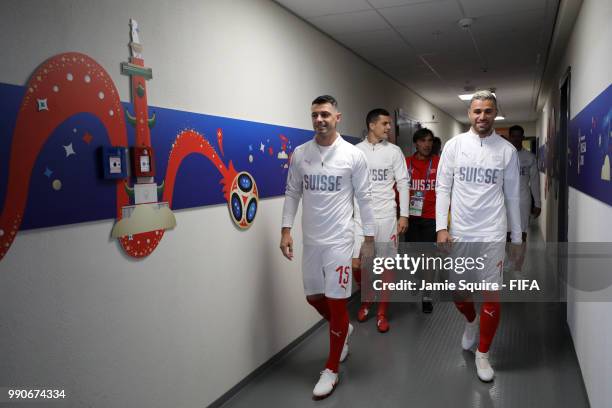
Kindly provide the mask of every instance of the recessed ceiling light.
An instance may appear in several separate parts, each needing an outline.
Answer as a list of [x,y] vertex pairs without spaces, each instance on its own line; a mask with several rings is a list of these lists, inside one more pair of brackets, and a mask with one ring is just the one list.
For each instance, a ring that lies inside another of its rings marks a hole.
[[[458,95],[459,98],[464,101],[470,101],[472,98],[474,94],[475,93],[470,93],[468,94],[462,94]],[[493,91],[492,93],[495,98],[496,96],[496,95]]]

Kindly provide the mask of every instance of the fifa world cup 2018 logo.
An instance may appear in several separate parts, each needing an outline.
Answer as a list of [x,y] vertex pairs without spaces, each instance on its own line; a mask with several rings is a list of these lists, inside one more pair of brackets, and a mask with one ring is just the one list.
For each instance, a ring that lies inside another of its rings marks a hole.
[[230,199],[228,203],[231,217],[236,226],[242,229],[246,229],[251,226],[255,218],[258,208],[258,202],[259,196],[257,186],[253,177],[247,172],[242,171],[235,176],[231,185],[230,194]]
[[206,137],[192,129],[187,129],[180,132],[173,144],[168,162],[168,167],[165,182],[164,201],[171,202],[174,185],[179,166],[183,159],[192,154],[200,154],[208,159],[220,174],[223,194],[228,206],[231,218],[237,227],[244,230],[249,228],[255,220],[258,208],[259,191],[253,175],[245,171],[236,171],[231,160],[226,165],[222,159],[224,155],[223,144],[223,131],[219,128],[216,133],[217,139],[217,145],[221,154],[212,146]]

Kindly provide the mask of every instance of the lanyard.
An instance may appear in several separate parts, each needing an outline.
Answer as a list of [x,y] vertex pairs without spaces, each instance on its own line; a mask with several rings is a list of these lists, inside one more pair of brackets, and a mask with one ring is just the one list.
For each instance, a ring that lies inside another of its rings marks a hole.
[[[429,177],[433,159],[430,159],[428,167],[426,173],[425,181],[424,186],[425,188],[425,184],[429,181]],[[412,170],[412,157],[410,161],[410,166],[408,170],[410,174],[412,180],[413,171]]]

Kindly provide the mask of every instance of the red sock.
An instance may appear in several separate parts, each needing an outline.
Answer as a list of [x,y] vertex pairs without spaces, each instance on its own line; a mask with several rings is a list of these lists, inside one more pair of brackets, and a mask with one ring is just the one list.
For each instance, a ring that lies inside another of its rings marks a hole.
[[472,300],[465,300],[463,301],[454,301],[455,305],[460,312],[465,316],[468,321],[469,322],[473,322],[476,316],[476,312],[474,306],[474,304]]
[[330,319],[330,313],[328,305],[327,300],[324,295],[316,295],[312,296],[307,296],[306,298],[307,302],[317,310],[322,317],[329,321]]
[[[362,304],[367,302],[369,305],[374,297],[374,293],[372,291],[370,278],[366,273],[366,277],[362,276],[362,270],[360,266],[356,266],[353,264],[352,272],[355,280],[360,290]],[[365,278],[365,282],[363,281]]]
[[340,357],[348,331],[349,317],[347,307],[347,299],[338,299],[326,298],[330,312],[331,317],[329,327],[330,347],[328,359],[326,364],[326,368],[331,370],[334,372],[338,372],[339,361]]
[[[389,299],[389,291],[386,290],[382,291],[381,290],[379,303],[377,315],[386,315],[388,307]],[[382,275],[382,282],[387,283],[393,282],[394,275],[392,271],[385,270]]]
[[361,304],[361,306],[364,306],[368,308],[372,305],[373,302],[369,301],[362,301]]
[[378,308],[377,315],[385,315],[386,317],[388,306],[388,301],[380,301],[378,305]]
[[484,302],[481,307],[480,322],[480,334],[478,350],[482,353],[486,353],[489,349],[496,332],[500,318],[500,310],[501,310],[499,301],[491,301],[487,302]]

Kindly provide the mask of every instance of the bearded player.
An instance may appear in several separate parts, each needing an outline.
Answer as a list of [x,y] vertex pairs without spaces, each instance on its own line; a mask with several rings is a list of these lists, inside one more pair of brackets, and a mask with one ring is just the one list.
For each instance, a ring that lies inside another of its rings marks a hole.
[[311,117],[315,134],[314,139],[297,147],[292,156],[289,168],[283,212],[280,248],[286,258],[293,260],[293,242],[291,231],[300,200],[302,199],[303,257],[302,263],[303,283],[307,302],[315,308],[329,323],[330,345],[328,359],[318,381],[313,390],[313,398],[318,399],[325,398],[331,394],[338,383],[338,367],[348,354],[348,339],[353,329],[349,322],[347,299],[351,294],[352,272],[351,263],[354,241],[353,201],[355,197],[360,208],[365,238],[363,254],[372,257],[375,226],[371,206],[371,191],[367,163],[363,152],[344,140],[337,132],[336,127],[342,118],[336,100],[331,96],[325,95],[317,98],[312,102]]
[[[465,247],[465,243],[481,245],[481,256],[487,255],[482,269],[477,272],[478,280],[501,286],[507,226],[510,226],[512,246],[521,246],[521,231],[519,207],[519,163],[516,149],[507,141],[495,132],[493,126],[498,111],[496,97],[490,91],[478,91],[473,96],[467,113],[472,127],[468,132],[455,136],[446,143],[440,159],[436,184],[436,221],[437,243],[447,244],[454,241]],[[478,345],[475,354],[475,365],[479,379],[485,382],[494,380],[494,372],[489,360],[489,349],[498,326],[501,311],[498,291],[491,290],[482,292],[483,299],[479,317],[469,294],[455,293],[455,305],[465,317],[466,323],[461,343],[464,350],[469,350],[478,339]],[[448,230],[448,219],[449,205],[451,212],[450,230]],[[480,327],[480,335],[475,336]]]

